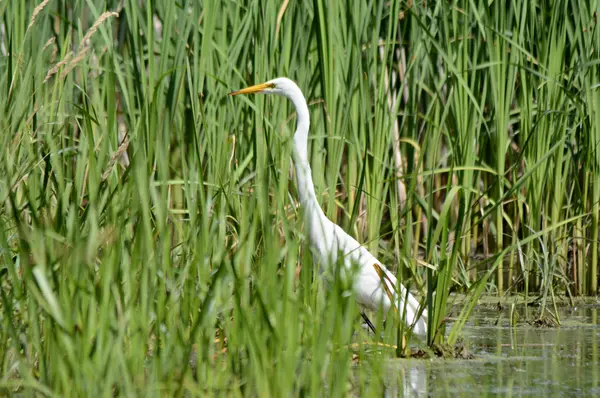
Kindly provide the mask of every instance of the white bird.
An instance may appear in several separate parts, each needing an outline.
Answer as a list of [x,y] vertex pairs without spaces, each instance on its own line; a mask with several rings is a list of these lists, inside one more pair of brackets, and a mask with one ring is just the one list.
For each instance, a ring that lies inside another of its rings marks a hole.
[[[412,326],[413,333],[420,335],[427,335],[427,313],[424,309],[419,316],[420,302],[398,282],[395,276],[364,247],[337,225],[327,218],[317,201],[309,163],[307,145],[310,120],[307,103],[301,90],[291,79],[281,77],[228,94],[230,95],[250,94],[254,93],[273,94],[285,97],[292,102],[296,110],[297,126],[293,139],[292,159],[295,166],[299,197],[313,255],[322,266],[337,264],[339,253],[343,256],[344,265],[348,269],[356,269],[354,276],[353,286],[358,304],[374,311],[382,310],[384,315],[393,307],[401,315],[406,308],[403,318],[408,326]],[[373,330],[373,326],[363,313],[364,318]],[[407,297],[407,304],[403,302]]]

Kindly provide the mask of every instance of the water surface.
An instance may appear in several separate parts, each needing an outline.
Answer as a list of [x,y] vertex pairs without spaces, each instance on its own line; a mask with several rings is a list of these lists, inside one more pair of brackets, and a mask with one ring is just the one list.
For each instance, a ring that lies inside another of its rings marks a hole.
[[477,311],[463,333],[465,342],[476,358],[472,360],[391,360],[391,378],[389,396],[423,397],[432,396],[507,396],[511,397],[534,396],[600,396],[600,328],[598,320],[600,305],[589,305],[560,311],[561,327],[534,327],[522,321],[519,326],[510,328],[507,311],[483,309]]

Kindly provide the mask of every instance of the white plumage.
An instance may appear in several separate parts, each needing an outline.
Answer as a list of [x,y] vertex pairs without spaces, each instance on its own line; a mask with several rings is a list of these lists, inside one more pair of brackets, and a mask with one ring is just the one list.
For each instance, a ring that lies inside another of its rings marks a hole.
[[[305,226],[308,231],[311,248],[314,257],[323,266],[337,263],[339,254],[343,255],[343,262],[347,268],[357,267],[353,284],[357,301],[362,306],[375,311],[382,309],[384,313],[397,304],[400,315],[406,306],[404,318],[409,326],[413,326],[413,332],[419,335],[427,335],[427,312],[423,310],[421,316],[417,319],[420,304],[412,294],[408,293],[403,285],[398,283],[394,275],[363,246],[325,216],[316,198],[308,156],[307,144],[310,119],[306,101],[300,89],[292,80],[285,78],[277,78],[264,83],[231,93],[230,95],[260,93],[284,96],[292,102],[296,110],[297,120],[297,128],[293,138],[294,142],[292,156],[296,172],[300,203],[303,210]],[[408,303],[404,304],[404,297],[408,297]]]

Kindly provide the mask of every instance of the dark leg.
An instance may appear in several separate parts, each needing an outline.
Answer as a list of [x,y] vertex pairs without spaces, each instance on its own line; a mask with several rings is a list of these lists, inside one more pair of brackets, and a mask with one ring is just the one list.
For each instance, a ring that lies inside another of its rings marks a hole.
[[376,333],[375,327],[373,324],[364,312],[361,312],[361,315],[363,319],[366,323],[371,331],[374,333]]

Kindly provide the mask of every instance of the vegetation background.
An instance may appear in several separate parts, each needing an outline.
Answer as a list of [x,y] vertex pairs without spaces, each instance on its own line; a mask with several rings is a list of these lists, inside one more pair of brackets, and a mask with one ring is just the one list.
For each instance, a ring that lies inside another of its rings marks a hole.
[[[279,97],[228,98],[228,92],[281,75],[297,80],[310,103],[312,133],[310,143],[314,179],[326,214],[366,245],[423,298],[430,311],[433,332],[427,342],[455,342],[475,302],[481,293],[535,295],[545,307],[555,295],[597,295],[600,185],[600,60],[599,1],[536,1],[234,1],[0,0],[0,147],[0,390],[11,393],[65,396],[156,395],[369,395],[381,392],[388,377],[384,361],[396,352],[362,331],[350,288],[333,275],[318,276],[306,248],[290,165],[290,139],[295,127],[292,107]],[[443,322],[453,301],[452,291],[466,292],[470,299],[446,335]],[[384,337],[385,344],[396,342],[393,330]]]

